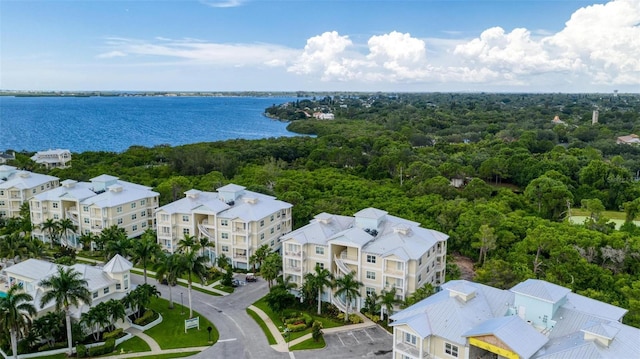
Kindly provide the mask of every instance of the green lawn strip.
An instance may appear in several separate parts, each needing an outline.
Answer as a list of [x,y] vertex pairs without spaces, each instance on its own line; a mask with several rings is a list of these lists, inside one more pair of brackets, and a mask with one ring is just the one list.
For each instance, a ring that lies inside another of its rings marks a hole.
[[182,312],[180,303],[174,303],[174,309],[168,309],[169,301],[159,298],[154,298],[150,304],[149,308],[160,313],[163,317],[162,323],[144,332],[153,338],[159,345],[163,349],[185,348],[210,345],[208,341],[209,336],[207,330],[208,325],[212,327],[211,337],[212,343],[218,342],[219,334],[215,326],[204,317],[195,311],[193,313],[194,317],[200,316],[200,329],[192,328],[185,334],[184,327],[184,322],[188,317],[189,311],[188,307],[184,307]]
[[235,289],[233,287],[227,286],[220,284],[213,287],[215,288],[228,293],[233,293]]
[[[603,217],[614,220],[623,220],[623,222],[626,218],[626,213],[623,211],[604,211],[599,214]],[[572,216],[590,216],[590,211],[579,208],[572,208],[571,211]]]
[[[279,315],[273,312],[264,299],[261,299],[256,302],[253,305],[261,309],[270,317],[274,324],[278,327],[281,332],[284,330],[285,326],[281,319]],[[313,320],[320,321],[324,328],[338,327],[346,324],[341,321],[319,316],[313,311],[307,311],[306,313],[312,316]],[[285,341],[290,341],[296,339],[305,335],[312,332],[312,328],[310,327],[305,330],[297,332],[291,332],[290,335],[284,335]]]
[[323,348],[327,345],[326,344],[323,337],[321,336],[319,340],[317,342],[312,338],[297,344],[290,347],[288,349],[292,351],[299,350],[320,349]]
[[248,315],[252,317],[261,328],[262,330],[265,334],[267,338],[269,345],[273,345],[278,343],[277,342],[270,330],[268,328],[266,324],[259,315],[252,310],[248,308],[247,307],[246,311]]
[[135,336],[130,339],[126,341],[115,347],[115,352],[120,353],[122,349],[125,353],[141,352],[150,351],[151,349],[147,343],[142,339],[136,336]]

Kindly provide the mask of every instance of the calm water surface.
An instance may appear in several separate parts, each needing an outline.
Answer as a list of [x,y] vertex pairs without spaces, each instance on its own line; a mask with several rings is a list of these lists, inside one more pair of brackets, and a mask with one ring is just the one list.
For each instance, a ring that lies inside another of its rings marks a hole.
[[58,148],[69,149],[73,152],[94,151],[109,151],[122,152],[132,145],[153,146],[162,144],[177,145],[233,139],[255,139],[296,135],[286,130],[286,123],[272,120],[263,115],[264,108],[296,99],[281,97],[0,97],[0,151],[8,149],[34,151]]

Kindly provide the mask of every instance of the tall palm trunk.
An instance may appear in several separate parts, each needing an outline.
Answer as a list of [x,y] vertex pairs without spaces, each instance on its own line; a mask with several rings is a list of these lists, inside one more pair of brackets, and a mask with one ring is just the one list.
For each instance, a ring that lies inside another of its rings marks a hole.
[[191,293],[192,289],[192,285],[191,280],[189,280],[188,287],[188,293],[189,311],[189,318],[191,318],[193,317],[192,304],[192,295]]
[[72,341],[71,323],[71,319],[69,311],[69,308],[66,308],[65,311],[67,336],[68,346],[68,353],[67,351],[68,357],[72,355]]
[[321,304],[322,288],[319,288],[318,291],[318,303],[317,314],[320,315],[321,313]]
[[11,342],[12,354],[13,358],[16,359],[18,358],[18,354],[17,331],[15,328],[11,328],[10,331],[10,338]]

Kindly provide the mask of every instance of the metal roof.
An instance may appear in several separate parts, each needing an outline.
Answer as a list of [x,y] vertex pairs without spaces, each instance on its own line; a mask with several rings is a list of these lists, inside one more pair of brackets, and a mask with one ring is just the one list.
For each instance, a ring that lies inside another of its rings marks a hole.
[[571,290],[567,288],[545,281],[534,279],[527,279],[527,280],[518,284],[510,289],[512,292],[536,298],[547,302],[556,303],[565,297]]

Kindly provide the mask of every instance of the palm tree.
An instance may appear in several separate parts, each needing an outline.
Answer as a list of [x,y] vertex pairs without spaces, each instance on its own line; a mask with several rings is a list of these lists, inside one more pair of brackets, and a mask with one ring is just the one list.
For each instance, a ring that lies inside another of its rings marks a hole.
[[21,258],[26,252],[27,239],[18,232],[14,232],[3,237],[2,241],[0,241],[0,258],[14,259],[17,257]]
[[124,236],[112,241],[106,242],[106,248],[104,252],[105,256],[105,259],[111,258],[117,254],[118,254],[124,257],[129,257],[129,253],[131,249],[133,244],[131,240],[125,236]]
[[111,323],[110,322],[109,313],[108,313],[106,304],[104,302],[90,308],[88,312],[81,314],[81,322],[91,329],[95,341],[97,341],[100,339],[100,334],[105,326]]
[[33,331],[41,338],[45,339],[49,346],[53,346],[56,341],[56,339],[61,333],[60,324],[63,320],[64,314],[61,312],[49,312],[33,321]]
[[[114,252],[121,254],[123,257],[127,257],[126,253],[119,253],[120,251],[125,252],[129,248],[127,245],[127,235],[125,230],[121,228],[116,225],[112,225],[112,226],[104,229],[101,233],[97,242],[96,242],[98,246],[101,250],[107,247],[107,252],[109,252],[109,246],[111,245],[112,253],[106,253],[105,258],[110,258]],[[111,244],[115,242],[120,244]],[[123,245],[122,249],[120,245]]]
[[282,258],[278,253],[274,252],[269,254],[265,260],[260,272],[263,278],[268,281],[269,288],[271,288],[273,281],[278,277],[280,272],[282,268]]
[[156,235],[153,230],[148,229],[143,234],[139,240],[133,243],[132,254],[132,261],[134,265],[141,264],[143,267],[144,283],[147,284],[147,264],[155,258],[160,253],[161,249],[160,245],[158,245]]
[[13,358],[18,358],[18,335],[27,331],[31,324],[31,317],[35,316],[36,310],[31,301],[33,300],[32,296],[26,293],[22,292],[20,286],[11,286],[5,297],[0,299],[0,326],[9,329],[11,344]]
[[24,246],[26,256],[30,258],[36,258],[41,257],[44,252],[45,244],[40,240],[33,237],[29,237],[31,238],[26,238],[25,247]]
[[402,300],[397,299],[396,294],[397,290],[394,285],[388,292],[383,288],[379,297],[380,303],[385,310],[387,317],[387,326],[389,323],[389,318],[393,309],[394,305],[402,303]]
[[109,330],[115,330],[115,323],[119,320],[124,320],[126,316],[126,312],[124,304],[121,301],[113,299],[108,300],[110,301],[104,302],[106,305],[106,311],[109,317],[110,321],[110,325],[108,326]]
[[74,233],[77,229],[77,225],[76,227],[73,222],[68,218],[64,218],[58,222],[58,225],[60,233],[64,236],[66,246],[69,246],[68,233],[70,231]]
[[149,306],[151,299],[160,295],[160,293],[155,286],[147,284],[141,284],[132,291],[128,293],[126,297],[123,300],[123,304],[135,310],[135,317],[138,318],[143,314],[143,309]]
[[189,318],[191,318],[193,314],[192,305],[192,290],[193,276],[196,276],[202,283],[207,271],[205,264],[207,260],[204,256],[199,255],[197,250],[191,250],[179,253],[176,266],[176,277],[181,277],[183,273],[187,275],[188,288]]
[[261,267],[263,262],[264,262],[271,251],[268,245],[263,245],[259,247],[249,259],[252,264],[253,262],[253,270],[255,273],[256,269],[256,264],[258,264],[258,267]]
[[180,252],[185,252],[196,251],[200,249],[200,245],[199,243],[194,236],[189,236],[188,234],[184,234],[184,238],[179,241],[177,245],[177,251]]
[[349,308],[351,304],[351,301],[360,295],[359,290],[363,285],[363,283],[355,279],[355,272],[350,273],[336,279],[334,284],[337,289],[336,296],[345,295],[346,304],[345,323],[348,319],[349,313]]
[[156,262],[154,266],[156,273],[156,280],[161,282],[166,279],[169,288],[169,292],[170,300],[169,309],[173,309],[174,305],[172,295],[172,286],[176,283],[177,279],[176,271],[178,264],[178,254],[164,254],[159,257]]
[[322,294],[325,287],[333,287],[333,276],[330,271],[317,265],[316,265],[315,269],[315,273],[307,273],[305,276],[305,281],[310,283],[311,287],[317,289],[317,314],[320,315],[321,313],[321,304]]
[[62,266],[58,266],[57,273],[40,281],[39,286],[47,290],[42,297],[40,306],[44,307],[52,301],[55,301],[55,307],[57,311],[64,309],[66,320],[66,324],[68,348],[68,355],[72,355],[72,345],[71,322],[70,309],[72,305],[78,307],[82,301],[87,304],[91,303],[91,293],[87,288],[88,284],[86,280],[82,278],[82,274],[71,268],[66,269]]
[[[214,246],[214,243],[210,241],[208,237],[207,236],[203,236],[199,238],[199,243],[198,243],[202,251],[202,255],[206,257],[207,257],[208,262],[211,262],[210,250],[209,249]],[[204,252],[209,252],[209,254],[208,254]]]
[[46,232],[50,241],[50,245],[52,249],[53,243],[58,241],[59,227],[59,223],[50,218],[44,222],[40,225],[41,229]]

